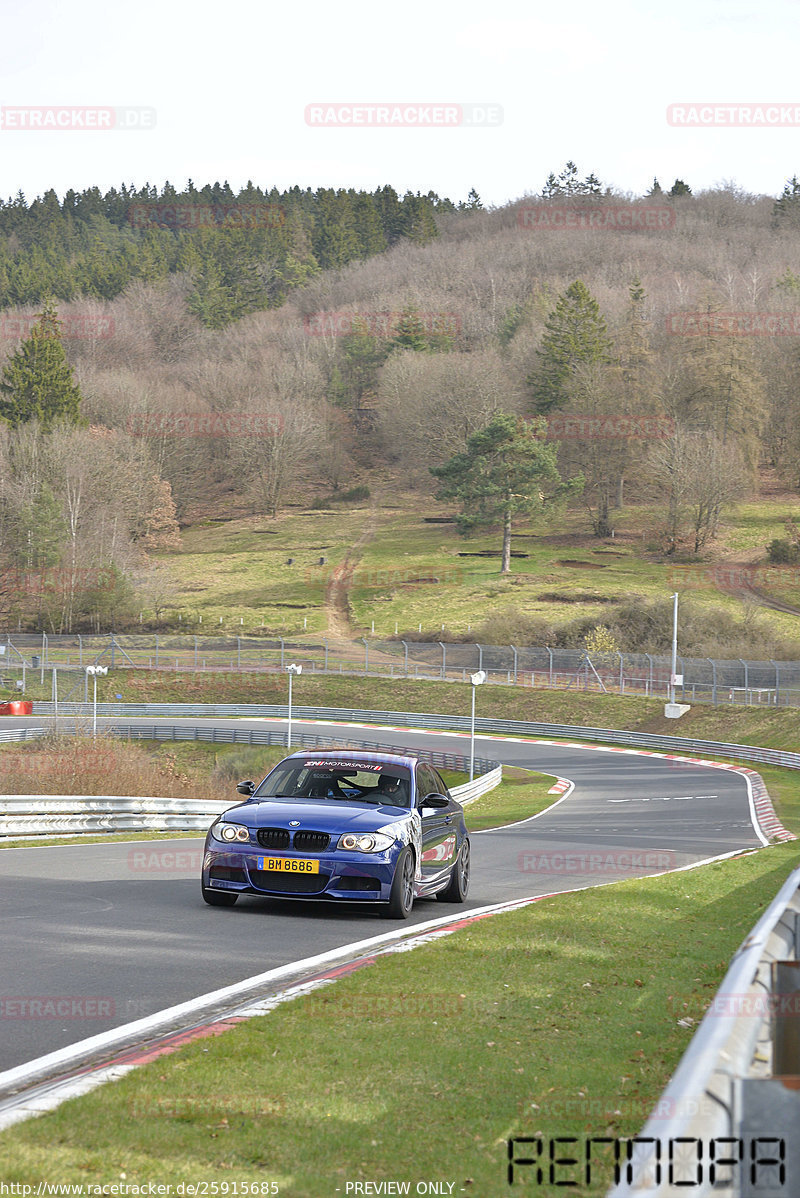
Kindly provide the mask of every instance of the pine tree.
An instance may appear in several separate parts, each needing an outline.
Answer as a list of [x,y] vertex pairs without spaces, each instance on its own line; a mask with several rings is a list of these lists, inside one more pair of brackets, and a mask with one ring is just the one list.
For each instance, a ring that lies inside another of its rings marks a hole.
[[548,176],[541,194],[543,198],[549,198],[583,196],[598,196],[602,194],[602,189],[600,181],[592,171],[583,181],[578,178],[578,166],[571,160],[566,163],[564,168],[557,178],[552,171]]
[[44,431],[49,431],[55,422],[63,421],[75,424],[80,422],[81,395],[61,341],[61,326],[53,301],[48,300],[36,323],[6,364],[0,384],[0,416],[14,427],[36,418]]
[[396,332],[391,343],[393,348],[410,349],[417,351],[426,351],[430,346],[423,319],[417,308],[412,304],[403,309],[397,321]]
[[800,182],[795,174],[785,185],[782,194],[775,202],[773,206],[773,218],[775,222],[795,224],[800,223]]
[[422,245],[428,244],[438,236],[438,231],[435,219],[433,204],[426,197],[416,196],[413,201],[414,215],[408,233],[409,240]]
[[528,377],[537,411],[545,413],[574,399],[580,388],[579,374],[588,367],[608,363],[611,359],[611,342],[598,304],[581,280],[575,280],[559,299],[545,322],[546,330],[540,347],[537,351],[539,362],[537,369]]
[[455,455],[445,464],[430,471],[441,481],[437,498],[459,500],[462,511],[455,521],[460,532],[467,533],[474,529],[501,524],[503,531],[501,574],[510,570],[512,520],[515,515],[541,511],[547,503],[579,491],[582,485],[580,477],[562,483],[557,466],[556,445],[544,441],[545,423],[541,420],[526,421],[511,413],[497,412],[487,426],[468,437],[466,451]]
[[360,317],[353,317],[352,332],[340,340],[340,364],[336,364],[332,372],[328,392],[330,401],[340,406],[352,406],[356,412],[361,410],[364,399],[375,391],[379,370],[391,350],[390,344],[383,338],[378,338],[370,331],[366,321]]
[[354,193],[353,208],[357,233],[361,248],[361,257],[366,258],[372,255],[384,252],[387,247],[387,241],[383,229],[379,213],[372,196],[365,193]]
[[224,282],[222,270],[210,255],[195,276],[194,289],[189,298],[188,307],[209,329],[222,329],[234,319],[234,309],[232,297]]

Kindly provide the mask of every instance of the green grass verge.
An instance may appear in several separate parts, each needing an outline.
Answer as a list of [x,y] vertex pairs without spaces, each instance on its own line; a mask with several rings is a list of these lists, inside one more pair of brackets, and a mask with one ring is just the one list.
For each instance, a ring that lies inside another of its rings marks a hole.
[[503,773],[503,782],[496,788],[467,805],[465,809],[466,822],[470,831],[474,831],[495,828],[529,818],[551,806],[559,797],[547,793],[554,783],[554,777],[523,769],[505,766]]
[[[410,953],[393,956],[213,1039],[202,1040],[40,1118],[0,1134],[0,1173],[6,1182],[26,1183],[211,1182],[277,1182],[286,1198],[313,1198],[345,1192],[347,1182],[438,1179],[482,1198],[505,1194],[508,1136],[622,1136],[635,1134],[669,1078],[736,949],[799,860],[793,843],[691,871],[545,899],[527,909],[486,920]],[[603,1194],[611,1176],[597,1164],[589,1194]],[[535,1193],[552,1198],[564,1189],[541,1185]],[[219,926],[236,912],[213,914]]]

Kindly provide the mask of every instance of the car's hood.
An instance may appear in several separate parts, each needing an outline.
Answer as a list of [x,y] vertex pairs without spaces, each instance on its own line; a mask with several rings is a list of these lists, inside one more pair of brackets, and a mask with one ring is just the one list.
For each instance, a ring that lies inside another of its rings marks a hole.
[[332,832],[353,829],[360,831],[369,831],[381,828],[393,822],[408,820],[411,811],[389,805],[376,805],[343,800],[294,800],[266,799],[247,802],[226,811],[223,817],[251,828],[270,827],[290,827],[290,821],[300,821],[294,828]]

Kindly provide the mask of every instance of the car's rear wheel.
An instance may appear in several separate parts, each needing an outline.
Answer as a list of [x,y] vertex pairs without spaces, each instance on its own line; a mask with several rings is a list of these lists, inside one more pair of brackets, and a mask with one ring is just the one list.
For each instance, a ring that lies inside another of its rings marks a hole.
[[204,901],[209,905],[219,907],[231,907],[237,902],[238,894],[227,891],[210,889],[201,883],[201,890]]
[[465,838],[458,858],[453,868],[448,886],[437,894],[439,901],[460,903],[464,902],[468,894],[470,877],[470,839]]
[[392,884],[389,901],[382,910],[382,914],[387,918],[400,919],[407,919],[413,905],[414,893],[414,880],[415,864],[413,851],[407,846],[402,850],[397,862]]

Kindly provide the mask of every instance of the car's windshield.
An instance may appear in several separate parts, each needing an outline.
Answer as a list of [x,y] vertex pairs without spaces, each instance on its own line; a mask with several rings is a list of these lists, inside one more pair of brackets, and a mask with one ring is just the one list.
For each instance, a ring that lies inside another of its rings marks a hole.
[[340,761],[316,757],[312,758],[288,760],[281,763],[263,780],[252,796],[257,799],[274,796],[337,801],[355,800],[404,807],[410,806],[410,771],[407,767],[374,762]]

